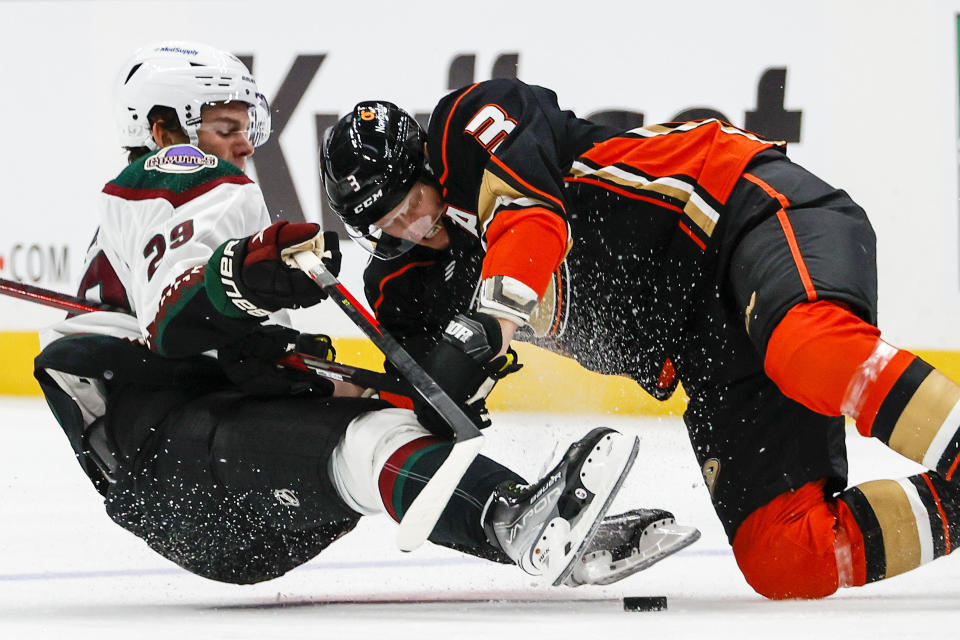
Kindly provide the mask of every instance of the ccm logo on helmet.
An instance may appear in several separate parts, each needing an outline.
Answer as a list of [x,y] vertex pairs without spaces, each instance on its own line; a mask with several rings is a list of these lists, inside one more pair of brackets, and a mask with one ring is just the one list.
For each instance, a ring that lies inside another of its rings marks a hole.
[[376,192],[359,204],[354,207],[354,213],[358,213],[370,206],[380,199],[383,195],[382,188]]

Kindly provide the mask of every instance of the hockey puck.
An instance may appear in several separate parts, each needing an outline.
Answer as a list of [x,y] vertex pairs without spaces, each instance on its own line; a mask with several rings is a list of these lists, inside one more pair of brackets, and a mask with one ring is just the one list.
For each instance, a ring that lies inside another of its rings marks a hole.
[[633,612],[640,611],[661,611],[667,609],[667,596],[647,596],[645,597],[623,597],[623,604],[624,611],[629,611]]

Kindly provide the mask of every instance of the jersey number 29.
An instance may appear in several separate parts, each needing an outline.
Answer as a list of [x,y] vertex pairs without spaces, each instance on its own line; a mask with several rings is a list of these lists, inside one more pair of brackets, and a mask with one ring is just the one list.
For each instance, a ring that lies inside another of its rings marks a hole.
[[[150,239],[144,248],[143,253],[144,258],[149,258],[153,256],[148,265],[147,270],[147,280],[149,281],[153,276],[168,246],[167,241],[163,235],[157,234]],[[179,224],[170,231],[169,238],[169,248],[174,249],[181,246],[191,239],[194,235],[193,220],[188,220]]]

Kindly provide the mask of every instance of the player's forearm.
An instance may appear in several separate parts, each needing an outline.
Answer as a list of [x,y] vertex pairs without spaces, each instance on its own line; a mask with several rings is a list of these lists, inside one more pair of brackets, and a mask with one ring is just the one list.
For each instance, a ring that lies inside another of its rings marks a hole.
[[502,345],[500,350],[494,357],[505,355],[511,343],[516,330],[519,328],[519,324],[511,320],[503,318],[498,318],[501,331]]
[[146,328],[149,348],[158,353],[170,357],[182,357],[202,353],[233,341],[253,330],[262,321],[252,317],[226,315],[212,302],[206,279],[204,266],[199,266],[185,272],[165,289],[157,306],[157,313]]
[[501,211],[487,230],[488,248],[483,262],[482,279],[477,310],[497,317],[501,324],[503,339],[500,355],[504,354],[516,329],[526,324],[546,290],[554,272],[564,257],[568,246],[567,223],[557,214],[543,207],[532,207],[528,209]]
[[286,264],[282,254],[285,249],[320,252],[324,265],[334,274],[339,273],[340,257],[336,234],[329,232],[322,235],[318,225],[310,223],[291,223],[280,221],[249,237],[228,240],[219,245],[205,263],[192,266],[174,280],[161,296],[157,316],[148,331],[152,348],[165,355],[187,355],[223,344],[249,331],[279,309],[313,306],[325,298],[326,294],[301,271]]

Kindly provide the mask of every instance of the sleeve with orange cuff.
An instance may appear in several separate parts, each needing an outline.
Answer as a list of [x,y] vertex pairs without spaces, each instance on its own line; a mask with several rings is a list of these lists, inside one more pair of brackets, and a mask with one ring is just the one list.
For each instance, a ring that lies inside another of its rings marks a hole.
[[481,311],[522,324],[526,323],[539,300],[545,292],[553,274],[565,256],[568,247],[569,233],[566,221],[555,213],[543,207],[534,207],[525,209],[500,211],[486,230],[487,249],[481,272],[482,285],[478,306]]

